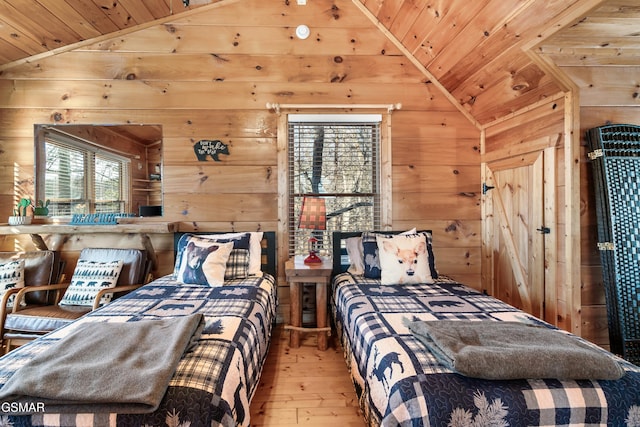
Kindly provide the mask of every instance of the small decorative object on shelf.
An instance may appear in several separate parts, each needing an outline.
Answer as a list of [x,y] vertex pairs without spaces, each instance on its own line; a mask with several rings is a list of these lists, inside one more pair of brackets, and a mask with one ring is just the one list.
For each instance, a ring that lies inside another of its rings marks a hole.
[[20,225],[27,225],[31,224],[32,220],[32,216],[10,216],[8,219],[8,224],[13,226]]
[[304,259],[304,263],[307,264],[315,264],[322,263],[322,259],[317,255],[317,252],[315,246],[318,241],[319,240],[312,236],[309,240],[309,255]]
[[70,224],[75,225],[116,225],[119,218],[126,218],[133,217],[133,214],[121,213],[98,213],[94,214],[73,214]]
[[49,212],[48,206],[49,206],[50,201],[48,200],[44,201],[42,200],[38,200],[36,205],[34,208],[34,216],[37,217],[44,217],[48,216]]
[[27,198],[21,198],[17,205],[16,209],[13,210],[13,215],[8,218],[9,225],[26,225],[31,224],[32,217],[28,215],[28,209],[31,204],[31,200]]

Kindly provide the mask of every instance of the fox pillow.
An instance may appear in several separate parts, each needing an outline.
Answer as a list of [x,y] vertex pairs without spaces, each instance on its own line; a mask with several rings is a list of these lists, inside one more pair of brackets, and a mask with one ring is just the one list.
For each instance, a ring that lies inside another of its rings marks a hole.
[[426,238],[424,234],[412,235],[396,235],[392,237],[377,236],[377,241],[379,252],[379,258],[381,270],[381,283],[385,285],[402,284],[433,283],[433,279],[430,272]]

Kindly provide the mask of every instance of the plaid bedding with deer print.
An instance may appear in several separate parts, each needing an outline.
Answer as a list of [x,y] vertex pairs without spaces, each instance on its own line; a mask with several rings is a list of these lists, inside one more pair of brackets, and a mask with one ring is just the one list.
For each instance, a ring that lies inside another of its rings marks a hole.
[[[73,331],[75,325],[93,322],[132,322],[182,316],[198,313],[205,314],[206,325],[194,350],[185,354],[181,360],[158,409],[152,413],[122,414],[96,411],[88,414],[64,413],[49,413],[45,405],[23,406],[31,414],[21,415],[8,413],[13,407],[8,403],[0,417],[0,425],[29,426],[105,426],[126,425],[149,426],[248,426],[250,422],[249,403],[256,389],[267,353],[276,311],[276,286],[273,276],[265,274],[263,276],[232,280],[219,287],[180,284],[170,275],[158,279],[62,328],[12,351],[0,359],[0,386],[28,360],[37,354],[47,351],[55,342]],[[107,356],[104,367],[113,371],[114,378],[126,374],[110,364]]]
[[640,368],[619,358],[626,373],[621,379],[613,381],[591,380],[567,380],[528,378],[497,381],[466,377],[445,368],[405,326],[406,320],[475,320],[518,321],[551,326],[503,302],[446,278],[439,278],[432,284],[382,286],[379,280],[344,273],[336,276],[333,284],[332,313],[356,390],[368,424],[372,426],[446,426],[457,427],[482,425],[509,426],[637,426],[640,421]]

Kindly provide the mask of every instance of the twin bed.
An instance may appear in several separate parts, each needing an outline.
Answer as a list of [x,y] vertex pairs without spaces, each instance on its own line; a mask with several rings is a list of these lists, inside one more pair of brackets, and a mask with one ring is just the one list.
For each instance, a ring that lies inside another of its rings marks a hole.
[[[162,277],[60,329],[16,349],[0,359],[1,425],[92,426],[122,425],[151,426],[224,426],[249,425],[249,403],[256,389],[267,354],[276,313],[275,254],[275,232],[253,233],[242,242],[252,245],[240,250],[242,256],[235,258],[236,266],[222,287],[192,284],[184,270],[195,252],[187,242],[204,238],[176,235],[177,250],[176,273]],[[223,247],[228,248],[229,235],[225,235]],[[247,274],[257,266],[259,274]]]
[[[433,272],[427,283],[416,280],[404,280],[412,283],[399,284],[391,277],[370,278],[367,262],[376,263],[371,252],[348,254],[346,242],[361,238],[359,245],[368,238],[358,233],[336,233],[333,240],[334,282],[330,309],[367,424],[374,426],[567,426],[640,426],[640,368],[572,335],[562,332],[507,304]],[[533,354],[514,349],[509,342],[516,335],[491,326],[516,326],[529,325],[520,329],[553,333],[561,345],[555,347],[545,341]],[[491,366],[487,353],[496,349],[487,347],[486,351],[470,352],[478,336],[484,338],[486,333],[493,339],[506,338],[506,345],[499,352],[498,366]],[[400,265],[402,249],[392,248],[391,254]],[[421,326],[431,327],[432,341],[427,340]],[[427,251],[427,261],[435,269],[432,251]],[[486,328],[481,333],[469,330],[469,326]],[[423,232],[426,242],[430,246],[430,232]],[[567,347],[579,346],[578,351],[570,354]],[[526,376],[529,371],[541,374],[531,378]],[[569,362],[574,355],[584,362]],[[596,380],[590,377],[615,378],[619,379]],[[513,362],[506,356],[512,353]],[[447,339],[451,347],[445,347]],[[459,345],[466,341],[468,346]]]
[[[411,232],[400,238],[373,233],[335,233],[331,313],[365,417],[368,425],[473,426],[640,425],[640,369],[583,340],[554,328],[508,305],[437,274],[429,232]],[[257,386],[268,350],[276,312],[275,232],[262,235],[259,274],[255,274],[255,245],[226,264],[224,286],[183,283],[211,279],[186,270],[188,265],[196,265],[205,248],[191,248],[188,239],[197,240],[197,236],[176,236],[178,258],[174,274],[162,277],[61,329],[14,350],[0,360],[0,425],[90,426],[121,425],[160,426],[226,426],[249,425],[249,403]],[[577,346],[583,363],[567,363],[556,348],[543,348],[528,359],[501,360],[499,366],[467,375],[466,370],[491,362],[473,354],[469,367],[462,364],[464,353],[457,344],[479,334],[455,327],[483,326],[492,340],[506,334],[497,327],[527,324],[537,331],[549,331]],[[72,359],[91,351],[111,353],[104,361],[98,355],[81,369],[71,364]],[[51,389],[50,397],[29,397],[29,391],[20,392],[23,382],[42,392]],[[453,330],[453,349],[440,346],[443,335],[430,335],[444,324],[444,341]],[[518,377],[528,369],[551,369],[552,376]],[[104,398],[77,402],[77,396],[61,394],[62,389]],[[93,377],[101,390],[92,390],[74,372]],[[176,348],[165,362],[161,348],[171,345]],[[149,321],[171,329],[148,330]],[[535,363],[550,357],[558,363]],[[134,388],[139,381],[143,389]]]

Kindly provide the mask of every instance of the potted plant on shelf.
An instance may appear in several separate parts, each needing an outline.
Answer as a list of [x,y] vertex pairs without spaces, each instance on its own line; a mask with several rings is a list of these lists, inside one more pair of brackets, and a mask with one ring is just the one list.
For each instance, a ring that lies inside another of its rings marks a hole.
[[49,206],[50,201],[48,200],[44,201],[42,200],[38,200],[36,205],[33,210],[34,212],[34,217],[37,218],[43,218],[48,216],[49,212],[48,206]]
[[13,210],[13,215],[8,218],[9,225],[24,225],[31,224],[32,217],[28,215],[28,209],[31,204],[31,200],[27,198],[21,198],[17,205],[16,209]]

